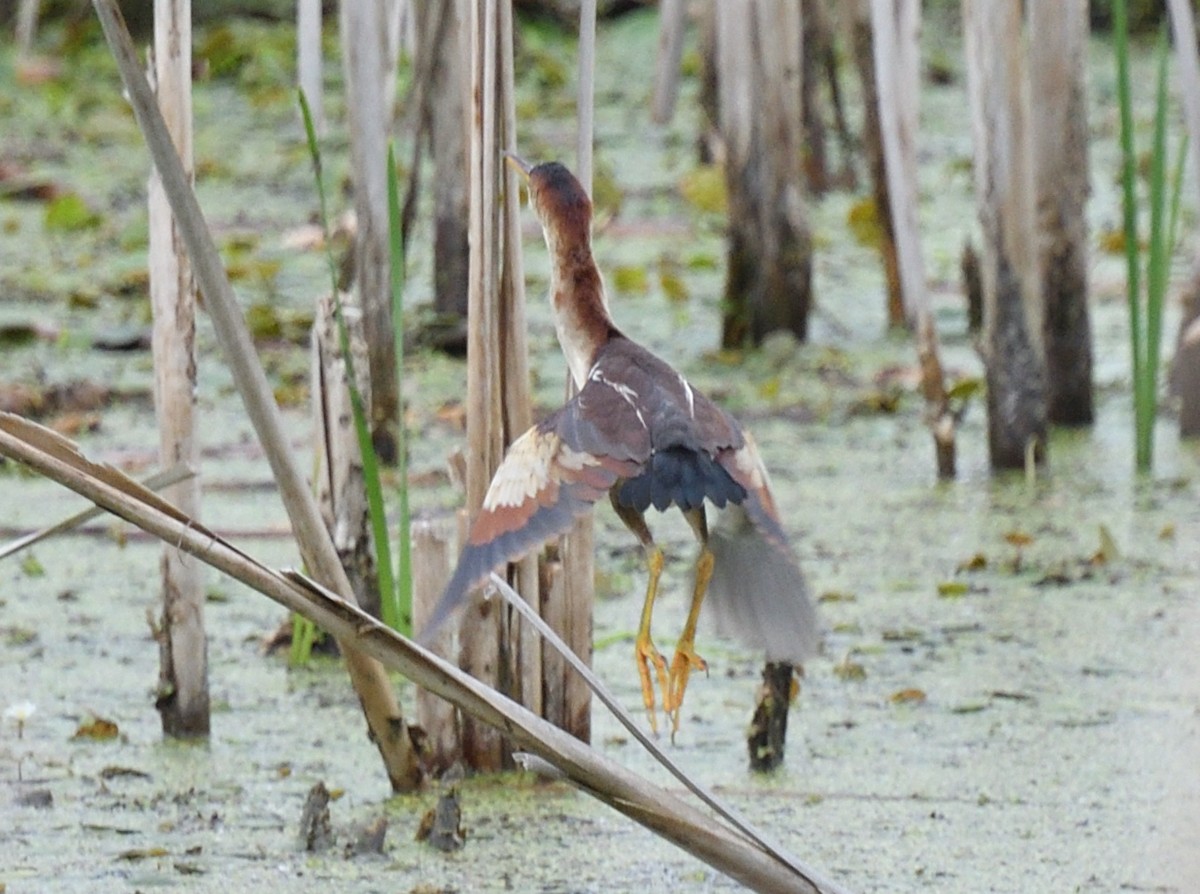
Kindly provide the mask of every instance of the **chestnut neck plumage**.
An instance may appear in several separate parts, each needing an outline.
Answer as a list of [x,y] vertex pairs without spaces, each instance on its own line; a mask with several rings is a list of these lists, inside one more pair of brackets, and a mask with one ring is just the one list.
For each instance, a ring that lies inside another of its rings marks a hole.
[[550,294],[555,317],[556,333],[577,388],[582,389],[599,349],[612,338],[620,335],[608,311],[603,281],[592,255],[590,244],[590,220],[580,216],[567,220],[543,220],[546,243],[551,256],[551,283]]

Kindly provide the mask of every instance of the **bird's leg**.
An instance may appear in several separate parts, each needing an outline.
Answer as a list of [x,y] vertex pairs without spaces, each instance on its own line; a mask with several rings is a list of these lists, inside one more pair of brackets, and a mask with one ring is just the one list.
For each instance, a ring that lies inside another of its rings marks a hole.
[[635,644],[635,660],[639,675],[644,703],[652,730],[657,735],[656,699],[654,692],[654,681],[650,669],[652,664],[666,711],[669,694],[669,685],[666,662],[653,643],[650,631],[654,604],[664,563],[663,553],[654,541],[641,513],[632,508],[618,504],[614,495],[612,504],[618,516],[641,542],[646,556],[649,578]]
[[695,651],[694,642],[697,625],[703,601],[713,572],[714,556],[707,544],[708,534],[705,510],[703,505],[695,509],[686,511],[685,515],[701,545],[695,568],[695,582],[691,604],[685,625],[677,644],[670,668],[669,687],[664,702],[664,709],[672,718],[672,734],[678,730],[680,719],[680,710],[691,670],[707,670],[707,663]]
[[644,703],[652,730],[657,735],[656,700],[649,666],[654,665],[659,689],[662,694],[664,711],[668,711],[669,685],[666,661],[653,643],[650,630],[653,607],[664,562],[662,550],[654,542],[646,546],[649,580],[635,644],[635,657],[639,673]]

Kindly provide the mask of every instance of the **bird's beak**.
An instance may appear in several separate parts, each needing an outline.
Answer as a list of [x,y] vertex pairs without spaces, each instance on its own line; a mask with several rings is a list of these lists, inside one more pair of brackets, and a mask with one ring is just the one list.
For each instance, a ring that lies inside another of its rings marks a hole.
[[524,179],[528,180],[533,166],[514,153],[506,152],[504,154],[505,159],[511,167],[522,175]]

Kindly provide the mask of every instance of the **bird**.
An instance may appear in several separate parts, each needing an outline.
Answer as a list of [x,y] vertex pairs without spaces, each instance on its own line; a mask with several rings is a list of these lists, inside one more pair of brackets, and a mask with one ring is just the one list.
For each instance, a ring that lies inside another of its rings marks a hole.
[[[635,661],[650,726],[657,733],[656,684],[674,736],[680,725],[680,710],[692,671],[708,671],[695,646],[697,623],[708,593],[721,630],[766,653],[767,660],[803,664],[819,647],[819,631],[804,576],[784,530],[765,467],[752,437],[726,412],[690,384],[683,374],[619,330],[610,312],[602,278],[591,249],[592,204],[586,190],[566,166],[554,161],[533,165],[508,152],[505,159],[526,179],[529,202],[541,225],[551,260],[550,294],[557,336],[578,392],[566,404],[513,441],[491,481],[453,573],[424,629],[429,636],[495,568],[520,558],[567,531],[604,496],[644,551],[649,577],[635,640]],[[681,510],[698,542],[689,612],[669,666],[652,641],[651,624],[665,558],[644,517],[651,506],[661,512],[673,506]],[[725,510],[721,525],[709,528],[706,504]]]

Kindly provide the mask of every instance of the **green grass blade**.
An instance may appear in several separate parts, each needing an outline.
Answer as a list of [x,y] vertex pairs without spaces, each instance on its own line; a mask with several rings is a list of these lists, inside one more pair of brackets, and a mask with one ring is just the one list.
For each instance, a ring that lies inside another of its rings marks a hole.
[[1157,381],[1161,344],[1162,310],[1169,274],[1170,254],[1167,191],[1167,169],[1168,153],[1166,143],[1168,43],[1164,27],[1157,50],[1157,72],[1154,125],[1151,158],[1149,194],[1150,227],[1147,278],[1146,313],[1144,332],[1145,343],[1143,375],[1137,384],[1141,389],[1138,456],[1145,458],[1145,470],[1152,466],[1153,448],[1153,434],[1157,405]]
[[311,657],[312,650],[316,637],[316,627],[314,623],[298,613],[292,613],[292,634],[288,659],[289,667],[299,667],[307,664]]
[[1141,285],[1136,192],[1136,160],[1133,141],[1133,118],[1129,68],[1128,16],[1126,0],[1113,0],[1112,7],[1114,44],[1116,60],[1120,132],[1122,201],[1127,281],[1127,297],[1130,328],[1131,359],[1134,401],[1136,464],[1140,470],[1148,467],[1149,458],[1143,454],[1143,417],[1144,343],[1142,329]]
[[[407,436],[402,405],[398,434],[397,459],[399,516],[397,530],[397,546],[396,599],[399,624],[396,628],[407,635],[411,635],[412,617],[412,587],[410,513],[407,474]],[[398,176],[396,169],[394,144],[389,144],[388,157],[388,193],[389,247],[391,270],[393,329],[398,383],[397,393],[403,395],[403,366],[404,350],[403,296],[405,281],[405,261],[400,209]]]
[[1180,214],[1182,190],[1189,147],[1189,136],[1185,133],[1180,141],[1180,145],[1172,176],[1172,197],[1170,209],[1167,244],[1169,253],[1173,255],[1178,243],[1178,223]]
[[338,293],[338,273],[330,242],[326,196],[323,181],[323,167],[314,125],[309,104],[303,90],[298,88],[297,93],[313,169],[319,203],[319,213],[325,248],[325,256],[331,283],[332,293],[336,300]]
[[332,252],[319,148],[308,104],[302,90],[298,92],[319,200],[320,218],[324,238],[340,347],[346,367],[353,420],[361,458],[372,536],[376,552],[376,571],[381,600],[381,621],[394,628],[399,622],[393,596],[395,588],[384,501],[378,461],[371,439],[362,395],[357,386],[357,377],[350,348],[349,338],[337,283],[337,271]]

